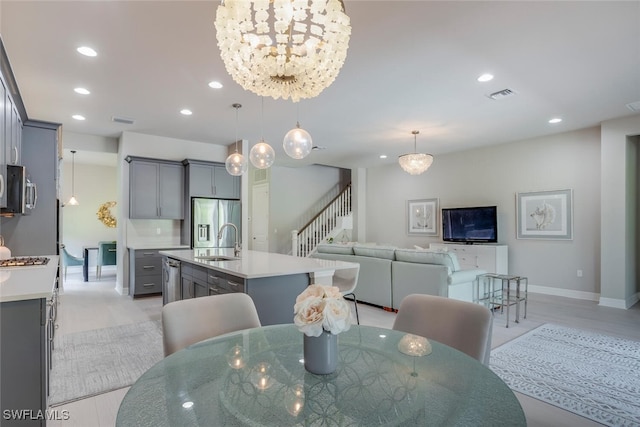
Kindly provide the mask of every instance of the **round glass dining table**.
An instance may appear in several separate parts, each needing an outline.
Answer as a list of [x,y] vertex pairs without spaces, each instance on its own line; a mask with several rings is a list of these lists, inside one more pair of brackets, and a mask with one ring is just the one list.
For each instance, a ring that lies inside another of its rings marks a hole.
[[203,341],[168,356],[144,373],[127,392],[119,408],[116,425],[120,427],[131,426],[370,426],[378,425],[423,426],[526,426],[525,416],[517,398],[504,382],[483,364],[461,352],[434,341],[429,341],[432,353],[421,356],[409,355],[401,343],[412,337],[402,332],[374,327],[353,325],[350,330],[338,335],[339,361],[336,372],[326,375],[314,375],[305,370],[303,359],[303,334],[292,324],[249,329]]

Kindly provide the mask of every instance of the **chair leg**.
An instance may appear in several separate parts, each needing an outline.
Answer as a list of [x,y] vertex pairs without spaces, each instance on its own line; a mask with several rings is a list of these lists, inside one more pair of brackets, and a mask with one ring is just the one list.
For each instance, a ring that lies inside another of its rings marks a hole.
[[351,300],[346,298],[347,295],[351,295],[353,298],[353,300],[352,300],[354,303],[356,314],[357,324],[360,325],[359,321],[359,317],[357,303],[356,297],[354,293],[344,294],[345,299],[349,300]]

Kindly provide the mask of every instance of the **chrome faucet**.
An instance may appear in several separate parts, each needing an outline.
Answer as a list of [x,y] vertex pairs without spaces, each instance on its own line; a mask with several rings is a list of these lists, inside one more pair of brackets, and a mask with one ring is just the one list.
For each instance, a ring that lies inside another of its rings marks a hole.
[[224,223],[220,228],[217,237],[219,241],[222,237],[222,234],[225,227],[230,226],[235,230],[234,256],[236,257],[240,257],[241,251],[241,245],[239,242],[239,236],[238,229],[236,225],[232,223]]

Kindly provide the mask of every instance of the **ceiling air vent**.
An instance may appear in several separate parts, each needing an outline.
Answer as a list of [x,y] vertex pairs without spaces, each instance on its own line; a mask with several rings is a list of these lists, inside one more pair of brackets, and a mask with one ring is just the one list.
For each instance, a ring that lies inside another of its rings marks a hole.
[[490,98],[496,100],[504,99],[504,98],[512,96],[516,94],[516,92],[510,89],[505,89],[486,95]]
[[134,119],[132,119],[124,117],[112,116],[112,122],[126,124],[130,125],[135,123]]
[[626,107],[630,110],[634,112],[640,112],[640,101],[637,101],[632,103],[626,104]]

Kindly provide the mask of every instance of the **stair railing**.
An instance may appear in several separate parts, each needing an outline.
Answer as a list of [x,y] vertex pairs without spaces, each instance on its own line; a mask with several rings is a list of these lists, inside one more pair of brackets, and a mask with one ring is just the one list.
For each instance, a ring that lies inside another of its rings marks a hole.
[[338,218],[350,215],[352,210],[351,201],[351,184],[349,184],[321,211],[316,215],[304,226],[299,230],[292,230],[292,255],[297,256],[305,257],[312,254],[318,244],[325,240],[338,224]]

